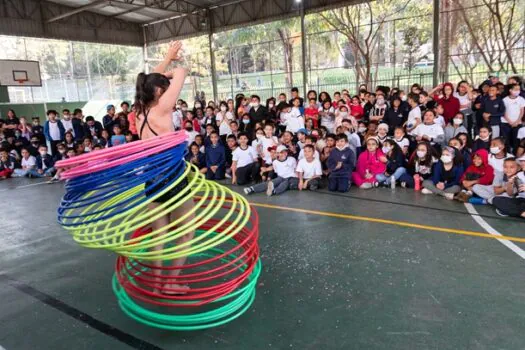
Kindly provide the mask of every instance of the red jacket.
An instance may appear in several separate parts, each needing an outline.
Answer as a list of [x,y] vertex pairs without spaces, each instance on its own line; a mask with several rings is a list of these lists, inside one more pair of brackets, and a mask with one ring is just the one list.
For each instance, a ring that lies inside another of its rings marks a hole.
[[360,104],[356,105],[351,104],[349,105],[350,111],[350,115],[354,116],[356,120],[361,120],[364,114],[364,110],[362,106]]
[[[459,99],[451,95],[449,98],[437,98],[436,101],[437,103],[442,105],[444,109],[444,111],[443,116],[447,124],[451,121],[460,110],[460,104]],[[453,90],[453,85],[450,83],[445,83],[443,87],[448,86]]]
[[308,107],[304,109],[305,118],[308,119],[312,119],[313,123],[313,127],[316,128],[318,127],[318,122],[319,112],[317,107],[311,108],[312,107]]
[[477,156],[481,157],[482,161],[482,166],[478,167],[472,163],[467,169],[461,178],[460,182],[463,182],[465,180],[467,173],[474,173],[482,175],[478,180],[478,184],[483,185],[491,185],[495,177],[494,170],[488,163],[488,157],[489,155],[486,149],[478,149],[471,157]]

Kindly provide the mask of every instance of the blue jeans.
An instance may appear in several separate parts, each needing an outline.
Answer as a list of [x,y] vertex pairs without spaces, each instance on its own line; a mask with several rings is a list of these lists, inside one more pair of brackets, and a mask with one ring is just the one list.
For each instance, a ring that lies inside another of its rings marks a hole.
[[394,176],[397,182],[400,178],[402,176],[406,173],[406,169],[403,167],[398,167],[393,174],[389,176],[387,176],[384,174],[380,174],[376,175],[376,179],[378,183],[383,184],[390,185],[391,181],[391,176]]
[[27,174],[29,177],[40,178],[46,177],[50,177],[54,175],[56,171],[54,167],[52,167],[47,169],[41,174],[39,173],[37,169],[33,169],[29,170]]

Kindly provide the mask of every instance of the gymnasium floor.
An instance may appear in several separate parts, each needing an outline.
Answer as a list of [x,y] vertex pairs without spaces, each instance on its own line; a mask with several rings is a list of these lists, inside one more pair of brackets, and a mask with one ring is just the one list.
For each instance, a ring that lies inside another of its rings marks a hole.
[[61,184],[48,185],[21,179],[0,182],[0,197],[3,205],[0,221],[0,347],[8,350],[67,349],[370,349],[525,349],[525,251],[525,241],[502,244],[485,230],[517,238],[525,238],[525,221],[497,217],[489,207],[475,207],[481,216],[472,217],[464,205],[402,189],[353,190],[346,194],[289,192],[279,197],[249,196],[261,216],[261,249],[264,268],[253,307],[238,320],[216,329],[187,333],[167,332],[145,327],[132,321],[118,309],[110,284],[115,256],[111,253],[81,248],[55,223],[55,210],[64,189]]

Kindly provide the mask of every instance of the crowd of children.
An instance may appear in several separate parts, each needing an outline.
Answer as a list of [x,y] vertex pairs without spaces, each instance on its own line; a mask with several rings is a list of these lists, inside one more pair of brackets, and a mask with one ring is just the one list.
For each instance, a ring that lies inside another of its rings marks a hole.
[[[333,93],[309,91],[305,99],[299,96],[298,88],[291,89],[291,97],[283,93],[262,103],[260,97],[240,94],[227,101],[215,102],[195,101],[192,107],[182,100],[176,102],[172,115],[175,130],[184,130],[189,139],[186,159],[210,180],[230,179],[232,184],[242,186],[246,194],[265,192],[269,196],[281,194],[289,190],[314,191],[325,186],[329,191],[347,192],[352,184],[363,189],[400,186],[443,197],[447,199],[495,206],[498,214],[525,217],[525,91],[520,77],[510,77],[505,84],[496,77],[491,77],[475,89],[467,81],[441,84],[427,92],[416,83],[407,91],[381,86],[371,92],[363,85],[354,96],[347,90]],[[57,111],[48,111],[46,123],[42,127],[38,118],[34,118],[31,125],[11,111],[0,123],[1,152],[0,176],[6,178],[10,176],[53,177],[53,181],[59,180],[52,164],[58,160],[97,149],[134,141],[137,137],[133,108],[123,101],[119,114],[109,105],[102,124],[89,117],[83,119],[82,110],[63,111],[59,120]]]

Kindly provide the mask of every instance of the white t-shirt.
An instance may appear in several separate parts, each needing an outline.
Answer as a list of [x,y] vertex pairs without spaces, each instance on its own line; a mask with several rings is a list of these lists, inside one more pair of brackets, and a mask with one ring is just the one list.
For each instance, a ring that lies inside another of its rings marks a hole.
[[[299,152],[298,160],[300,160],[304,159],[304,149],[301,149],[300,154]],[[320,159],[320,155],[318,151],[316,149],[314,152],[314,159],[318,160]]]
[[175,130],[177,130],[181,128],[182,126],[182,119],[183,119],[181,110],[180,112],[179,110],[172,112],[172,120]]
[[302,116],[294,117],[296,116],[292,116],[287,118],[283,124],[284,125],[286,126],[286,130],[295,134],[300,129],[306,128],[305,127],[304,119]]
[[27,169],[31,169],[35,167],[36,165],[36,159],[35,157],[30,155],[28,158],[29,159],[22,158],[21,163],[22,168]]
[[284,178],[297,177],[295,170],[297,166],[297,162],[295,158],[288,156],[285,161],[281,161],[277,159],[273,161],[272,165],[274,170],[277,174],[280,177]]
[[[524,107],[525,109],[525,100],[523,97],[519,96],[517,98],[513,98],[513,99],[508,96],[503,99],[503,100],[506,110],[505,114],[506,114],[511,121],[514,122],[518,120],[520,116],[520,112]],[[503,117],[501,117],[501,123],[508,123],[506,119]]]
[[[329,132],[332,133],[334,132],[335,126],[335,118],[332,114],[332,116],[322,116],[321,119],[321,124],[326,127]],[[325,111],[329,113],[334,113],[334,108],[332,107],[330,107],[328,111]],[[319,112],[323,112],[324,110],[325,109],[321,107],[320,109],[319,107]]]
[[[410,125],[412,127],[416,124],[416,120],[419,119],[421,122],[421,110],[418,105],[415,108],[411,109],[408,115],[407,124],[407,129]],[[413,131],[409,132],[410,135],[415,135],[415,130],[411,130]]]
[[404,148],[405,147],[409,147],[410,142],[409,141],[406,137],[404,137],[400,140],[399,141],[394,138],[393,139],[401,149],[402,151]]
[[305,158],[301,159],[300,159],[296,169],[297,172],[302,173],[303,173],[303,179],[307,180],[312,178],[316,176],[322,176],[322,167],[320,162],[318,158],[314,158],[312,162],[308,162]]
[[434,123],[439,125],[443,128],[445,128],[446,125],[445,120],[443,117],[444,116],[438,115],[440,116],[436,116],[434,120]]
[[49,125],[49,134],[52,140],[55,141],[59,141],[61,140],[61,136],[59,127],[58,126],[58,122],[51,122],[50,120]]
[[73,136],[75,136],[73,126],[72,120],[70,118],[69,120],[61,119],[61,121],[63,125],[66,132],[69,131],[73,133]]
[[359,136],[355,133],[349,133],[351,134],[347,134],[348,139],[349,143],[355,146],[355,148],[361,147],[361,140]]
[[[457,98],[459,100],[460,104],[460,109],[462,111],[471,108],[471,105],[472,103],[468,96],[468,93],[467,93],[461,97],[457,91],[453,93],[453,96]],[[463,104],[464,105],[468,106],[462,108]]]
[[[217,114],[216,119],[216,120],[219,125],[219,133],[222,137],[222,135],[227,135],[231,133],[230,123],[234,118],[231,112],[225,112],[224,116],[222,111]],[[224,118],[225,119],[227,120],[223,122]]]
[[418,136],[423,136],[425,135],[430,137],[433,139],[437,137],[437,136],[444,135],[444,131],[442,127],[440,125],[436,124],[429,125],[423,124],[419,124],[413,131],[413,135]]
[[244,150],[239,146],[233,151],[232,156],[232,161],[236,161],[237,163],[237,168],[244,167],[248,165],[257,161],[258,157],[257,153],[253,147],[249,146],[245,149]]
[[[521,184],[525,184],[525,172],[521,171],[518,175],[519,183]],[[525,198],[525,192],[519,192],[517,196],[519,198]]]
[[525,126],[524,126],[520,128],[517,135],[518,140],[521,140],[525,138]]
[[506,156],[500,159],[496,158],[493,154],[489,154],[489,156],[488,163],[494,168],[495,172],[499,173],[503,173],[504,169],[504,163],[505,159],[509,157],[513,157],[513,155],[511,154],[506,154]]
[[262,145],[263,153],[265,159],[269,158],[270,156],[270,152],[268,152],[268,148],[273,146],[277,146],[279,143],[278,138],[275,136],[268,138],[265,136],[263,138],[259,139],[259,143],[263,144]]
[[190,145],[195,141],[195,137],[199,134],[195,131],[188,132],[187,130],[184,130],[185,133],[188,137],[188,142],[187,140],[188,145]]

